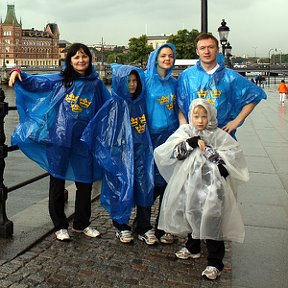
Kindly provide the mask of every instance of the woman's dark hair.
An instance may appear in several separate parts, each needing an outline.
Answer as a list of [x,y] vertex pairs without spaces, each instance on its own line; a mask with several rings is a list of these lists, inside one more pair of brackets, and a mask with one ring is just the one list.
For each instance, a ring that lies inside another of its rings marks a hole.
[[136,76],[137,82],[137,87],[135,92],[131,98],[133,100],[134,100],[138,97],[142,90],[142,86],[139,74],[138,73],[136,70],[132,70],[130,73],[131,76],[132,74]]
[[86,71],[85,75],[87,75],[91,74],[92,70],[92,55],[88,47],[85,45],[81,43],[74,43],[69,47],[65,60],[65,67],[61,74],[64,78],[63,83],[66,88],[69,88],[72,84],[75,79],[80,76],[80,74],[76,72],[71,64],[71,58],[76,55],[76,54],[79,50],[83,50],[85,54],[89,57],[89,66],[87,70]]

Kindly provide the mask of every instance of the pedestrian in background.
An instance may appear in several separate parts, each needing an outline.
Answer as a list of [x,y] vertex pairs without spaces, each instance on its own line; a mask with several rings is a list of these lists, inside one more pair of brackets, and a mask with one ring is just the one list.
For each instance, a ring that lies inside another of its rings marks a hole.
[[153,170],[154,164],[153,149],[147,125],[146,116],[145,89],[145,78],[143,70],[139,68],[126,65],[112,64],[112,98],[108,101],[105,104],[90,123],[83,134],[82,139],[87,142],[92,152],[99,164],[104,169],[104,176],[102,182],[101,196],[100,197],[102,206],[108,211],[116,229],[116,237],[123,243],[129,243],[134,240],[129,222],[132,210],[137,205],[135,228],[137,234],[142,235],[151,229],[150,219],[146,214],[147,207],[151,207],[154,201],[153,197],[154,179]]
[[[179,127],[178,117],[178,108],[176,102],[177,81],[172,77],[172,73],[176,57],[176,49],[174,45],[170,43],[166,43],[150,53],[148,61],[147,70],[145,71],[146,85],[146,98],[148,125],[154,149],[166,141],[169,136]],[[137,235],[139,239],[144,241],[148,244],[154,244],[159,241],[164,244],[170,244],[174,242],[174,236],[158,229],[157,227],[159,215],[157,213],[156,226],[156,232],[152,227],[144,233]],[[159,173],[157,167],[154,167],[154,197],[155,201],[159,196],[159,208],[161,205],[162,199],[167,183]],[[151,218],[151,207],[147,207],[146,215],[148,220]]]
[[230,241],[243,242],[245,233],[244,226],[236,200],[234,186],[240,181],[248,181],[249,175],[245,159],[239,143],[231,136],[217,126],[217,109],[205,99],[198,98],[191,102],[189,116],[189,124],[182,124],[168,139],[165,143],[157,147],[154,152],[157,165],[161,174],[168,183],[164,195],[161,207],[159,223],[159,228],[176,235],[184,236],[191,232],[194,242],[191,252],[191,258],[200,258],[201,244],[201,239],[206,241],[208,253],[207,266],[201,275],[213,280],[220,276],[223,267],[213,256],[216,241]]
[[279,99],[281,104],[284,104],[285,99],[287,91],[288,91],[288,89],[287,85],[286,85],[284,80],[281,80],[280,84],[278,86],[279,95]]
[[[246,118],[252,111],[259,102],[267,97],[263,90],[235,71],[224,66],[223,54],[219,54],[219,44],[217,39],[212,34],[206,33],[202,33],[195,39],[196,50],[199,60],[196,65],[186,69],[181,74],[178,80],[177,102],[181,111],[179,118],[180,124],[187,124],[189,109],[191,103],[194,99],[201,98],[205,99],[217,109],[217,115],[218,127],[229,133],[232,137],[236,138],[236,129],[242,125]],[[214,266],[217,270],[211,270],[208,278],[216,278],[218,271],[222,271],[224,267],[223,260],[225,253],[225,248],[224,241],[220,240],[213,240],[213,253],[209,256],[215,264]],[[194,253],[198,246],[198,239],[194,239],[189,233],[188,239],[185,245],[180,251],[176,252],[177,257],[183,259],[193,258]]]
[[31,75],[16,69],[10,74],[9,87],[14,86],[16,93],[16,100],[20,121],[12,136],[12,144],[17,145],[24,154],[37,163],[50,174],[49,195],[49,212],[55,227],[56,238],[61,241],[71,240],[68,231],[69,222],[64,212],[64,198],[65,180],[74,181],[76,186],[75,211],[72,230],[76,233],[82,233],[90,237],[96,237],[100,235],[99,231],[90,227],[92,183],[101,177],[101,170],[89,151],[87,145],[80,140],[82,133],[89,122],[110,96],[109,92],[101,80],[92,65],[92,56],[88,47],[80,43],[75,43],[69,47],[65,61],[65,66],[62,72],[58,73],[42,75]]

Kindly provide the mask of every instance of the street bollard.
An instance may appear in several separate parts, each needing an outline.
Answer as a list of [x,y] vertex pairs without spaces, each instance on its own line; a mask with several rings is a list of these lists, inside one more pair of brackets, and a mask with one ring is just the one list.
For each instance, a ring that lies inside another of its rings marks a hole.
[[4,119],[8,112],[8,103],[4,102],[5,98],[5,94],[1,87],[0,89],[0,238],[7,238],[13,235],[13,222],[8,219],[6,213],[6,202],[8,195],[7,188],[4,184],[4,179],[5,159],[8,153],[8,147],[5,143],[6,139],[4,128]]

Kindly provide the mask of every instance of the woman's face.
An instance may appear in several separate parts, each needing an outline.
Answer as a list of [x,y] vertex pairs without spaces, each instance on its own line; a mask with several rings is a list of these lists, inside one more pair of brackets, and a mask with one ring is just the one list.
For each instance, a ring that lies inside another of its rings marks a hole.
[[85,73],[89,66],[89,56],[81,49],[79,50],[78,50],[76,54],[72,57],[71,58],[71,64],[75,71],[77,72],[81,75],[85,75]]
[[169,47],[164,46],[160,51],[157,58],[157,62],[158,66],[162,69],[168,70],[169,69],[173,66],[174,62],[174,57],[173,50]]

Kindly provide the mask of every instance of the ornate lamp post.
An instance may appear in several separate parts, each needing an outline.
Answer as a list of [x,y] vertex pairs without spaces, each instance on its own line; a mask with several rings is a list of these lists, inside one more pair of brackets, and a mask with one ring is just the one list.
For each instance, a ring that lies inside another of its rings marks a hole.
[[220,44],[222,45],[222,53],[225,57],[225,47],[228,41],[228,37],[230,29],[226,24],[227,24],[223,18],[221,24],[221,25],[218,29],[219,36],[220,40]]
[[232,66],[231,60],[230,58],[232,57],[231,50],[232,52],[232,47],[228,41],[225,47],[225,52],[227,59],[227,65],[230,69]]
[[225,24],[227,24],[223,18],[222,20],[221,25],[218,29],[219,36],[221,47],[222,45],[222,53],[225,59],[225,64],[230,68],[232,68],[232,64],[230,59],[232,56],[231,52],[232,48],[232,47],[228,41],[228,37],[230,30],[230,28]]

